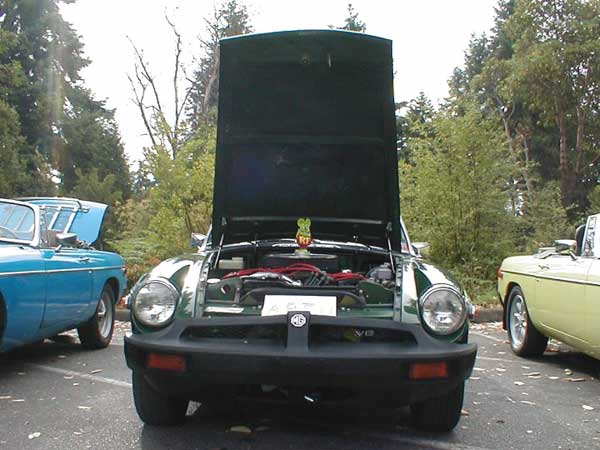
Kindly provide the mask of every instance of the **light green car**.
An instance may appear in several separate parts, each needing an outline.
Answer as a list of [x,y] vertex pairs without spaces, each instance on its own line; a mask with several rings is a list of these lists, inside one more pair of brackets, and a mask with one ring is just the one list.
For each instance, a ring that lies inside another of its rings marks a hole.
[[508,333],[510,344],[514,353],[520,356],[539,356],[545,351],[549,337],[559,340],[595,358],[600,359],[600,234],[597,229],[600,225],[600,214],[589,216],[585,226],[580,226],[576,231],[576,240],[556,240],[555,247],[543,248],[535,255],[509,257],[504,260],[498,272],[498,293],[504,308],[503,324]]

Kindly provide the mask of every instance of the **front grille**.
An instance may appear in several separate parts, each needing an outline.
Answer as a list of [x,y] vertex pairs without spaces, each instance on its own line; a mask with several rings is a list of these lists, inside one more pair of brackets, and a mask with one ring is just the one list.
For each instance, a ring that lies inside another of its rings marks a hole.
[[416,344],[416,340],[412,334],[406,331],[385,329],[381,328],[355,327],[326,325],[312,325],[310,329],[309,338],[311,344],[340,343],[365,344],[372,343],[393,343]]
[[284,345],[287,338],[287,324],[271,324],[269,325],[229,325],[190,327],[183,334],[181,337],[194,340],[213,339],[229,340],[242,342],[247,341],[267,341]]

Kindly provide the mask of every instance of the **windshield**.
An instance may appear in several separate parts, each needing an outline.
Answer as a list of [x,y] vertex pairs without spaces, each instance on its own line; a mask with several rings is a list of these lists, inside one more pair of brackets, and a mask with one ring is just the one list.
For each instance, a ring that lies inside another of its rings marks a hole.
[[4,202],[0,202],[0,240],[18,240],[31,241],[34,236],[34,212],[32,208],[26,206]]

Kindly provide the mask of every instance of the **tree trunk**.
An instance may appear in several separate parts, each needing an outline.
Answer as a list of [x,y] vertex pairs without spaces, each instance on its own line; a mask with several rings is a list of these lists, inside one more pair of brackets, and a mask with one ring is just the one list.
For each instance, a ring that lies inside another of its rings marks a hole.
[[559,161],[561,197],[562,205],[566,208],[572,205],[574,198],[574,190],[576,182],[576,178],[570,167],[568,159],[567,134],[567,128],[565,114],[563,110],[556,101],[556,120],[559,130]]

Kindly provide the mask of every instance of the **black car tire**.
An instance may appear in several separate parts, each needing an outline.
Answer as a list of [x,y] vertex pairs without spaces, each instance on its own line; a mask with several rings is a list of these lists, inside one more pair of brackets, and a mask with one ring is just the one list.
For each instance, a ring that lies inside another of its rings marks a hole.
[[143,373],[139,373],[134,370],[132,376],[134,402],[138,414],[141,420],[146,424],[152,426],[171,426],[183,424],[185,419],[189,401],[169,397],[154,389],[147,381]]
[[445,395],[430,399],[417,403],[411,405],[412,418],[414,426],[421,430],[431,432],[449,432],[456,426],[460,419],[462,410],[464,394],[464,382],[461,383]]
[[[517,355],[523,357],[532,357],[541,356],[547,348],[548,338],[539,332],[532,323],[529,316],[525,298],[522,290],[519,286],[515,286],[511,291],[508,298],[507,307],[507,329],[510,346],[512,351]],[[510,325],[517,319],[511,314],[513,303],[517,301],[521,302],[526,316],[525,321],[524,337],[519,341],[513,334],[513,327]]]
[[114,330],[115,312],[115,295],[111,286],[106,284],[99,299],[95,313],[86,323],[77,328],[79,338],[83,347],[91,350],[105,348],[110,344]]

